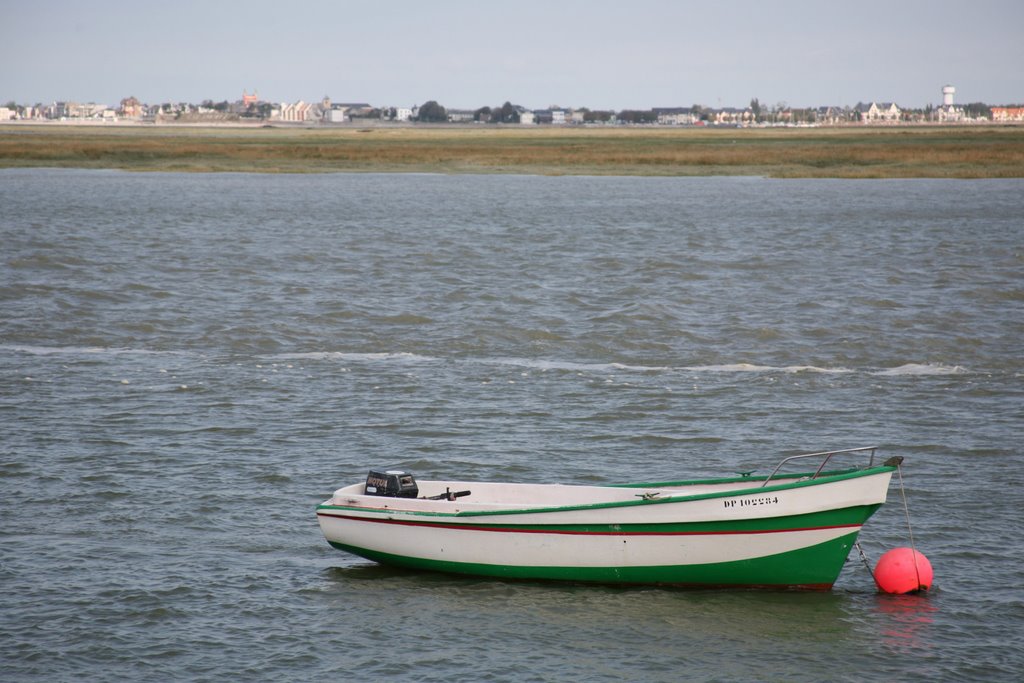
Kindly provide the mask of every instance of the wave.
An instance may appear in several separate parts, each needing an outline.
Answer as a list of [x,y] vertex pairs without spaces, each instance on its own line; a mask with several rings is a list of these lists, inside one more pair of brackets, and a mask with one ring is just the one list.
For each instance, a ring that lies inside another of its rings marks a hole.
[[553,370],[583,372],[602,372],[617,371],[640,372],[662,372],[674,370],[675,368],[660,366],[643,366],[618,363],[585,363],[566,361],[518,358],[495,358],[493,359],[478,359],[479,363],[522,367],[544,371]]
[[872,374],[879,376],[911,376],[934,375],[950,375],[963,374],[967,372],[964,368],[958,365],[954,366],[948,366],[937,364],[922,364],[910,363],[894,368],[873,372]]
[[669,372],[713,373],[761,373],[814,374],[849,374],[864,373],[877,376],[933,376],[965,374],[969,371],[960,365],[924,364],[911,363],[888,369],[856,369],[844,367],[823,367],[811,365],[797,365],[777,366],[746,363],[670,366],[653,365],[649,366],[618,363],[586,363],[537,359],[501,358],[499,359],[483,359],[476,361],[482,363],[511,365],[542,370],[560,370],[582,372],[616,372],[660,373]]
[[734,364],[695,366],[687,366],[678,369],[696,372],[758,372],[771,373],[775,372],[792,373],[809,373],[840,374],[851,373],[855,370],[844,368],[827,368],[805,365],[783,366],[767,366],[744,363]]
[[0,351],[5,351],[44,356],[53,355],[175,355],[184,355],[184,352],[176,351],[160,351],[144,349],[133,349],[113,347],[78,347],[74,346],[62,347],[15,345],[0,345]]
[[505,358],[478,361],[484,363],[512,365],[543,370],[556,370],[602,372],[616,371],[650,373],[669,372],[704,372],[727,373],[733,372],[792,373],[819,373],[834,374],[851,373],[856,371],[845,368],[825,368],[807,365],[779,366],[758,365],[746,363],[702,365],[687,366],[635,365],[619,363],[586,363],[533,359]]
[[[881,377],[961,375],[969,372],[963,366],[932,363],[909,363],[886,369],[872,368],[823,367],[812,365],[789,365],[783,366],[737,363],[668,366],[664,365],[643,365],[614,362],[586,362],[508,357],[492,358],[461,358],[461,362],[479,364],[513,366],[542,371],[609,373],[617,372],[650,374],[684,372],[695,373],[735,373],[840,374],[863,373]],[[268,362],[279,361],[313,361],[430,363],[444,360],[439,357],[407,352],[373,352],[313,351],[309,352],[263,354],[256,356]],[[186,351],[159,350],[90,346],[66,346],[0,345],[0,352],[23,353],[40,356],[63,355],[77,356],[100,355],[188,355]]]
[[[647,373],[651,374],[684,372],[693,373],[744,373],[827,374],[831,375],[863,373],[878,376],[920,376],[965,374],[967,370],[960,365],[923,364],[911,363],[887,369],[850,368],[841,366],[835,367],[824,367],[812,365],[789,365],[781,366],[746,363],[732,363],[697,365],[642,365],[617,362],[584,362],[563,360],[508,357],[490,358],[462,358],[460,362],[476,364],[513,366],[545,372],[552,371],[587,373]],[[436,362],[441,358],[406,352],[357,352],[323,351],[321,352],[285,353],[262,356],[263,358],[281,360],[337,360],[355,362],[393,362]]]
[[265,354],[260,357],[275,360],[326,360],[357,361],[406,361],[415,362],[422,361],[429,362],[438,360],[437,358],[408,352],[353,352],[324,351],[320,352],[312,352]]

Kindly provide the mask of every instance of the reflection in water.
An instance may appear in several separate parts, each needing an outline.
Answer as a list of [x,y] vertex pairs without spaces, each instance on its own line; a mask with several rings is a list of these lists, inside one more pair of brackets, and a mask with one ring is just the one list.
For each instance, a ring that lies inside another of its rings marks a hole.
[[[613,622],[621,629],[640,633],[654,628],[674,633],[685,633],[697,639],[715,638],[770,639],[781,641],[828,641],[842,638],[849,625],[844,619],[852,602],[862,599],[858,595],[780,590],[730,590],[640,586],[619,586],[536,581],[509,581],[394,568],[359,561],[350,565],[337,565],[322,573],[321,593],[353,606],[362,601],[372,602],[386,593],[390,604],[403,604],[416,611],[443,604],[471,619],[486,620],[493,607],[491,598],[500,598],[506,619],[517,615],[524,620],[559,629],[586,629]],[[372,585],[372,595],[366,593],[367,583]]]
[[875,612],[885,622],[882,631],[885,638],[882,643],[895,649],[929,649],[931,641],[930,632],[939,608],[929,599],[927,593],[921,594],[895,595],[877,595],[875,603]]

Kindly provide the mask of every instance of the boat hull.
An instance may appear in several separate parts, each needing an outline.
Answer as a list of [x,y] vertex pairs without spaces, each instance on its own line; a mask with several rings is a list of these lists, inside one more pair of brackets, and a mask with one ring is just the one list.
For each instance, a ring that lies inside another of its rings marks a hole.
[[404,510],[393,507],[367,507],[367,501],[356,498],[334,499],[318,507],[319,523],[330,546],[380,563],[407,568],[503,578],[638,584],[668,584],[694,586],[743,586],[827,589],[835,582],[863,524],[884,501],[891,472],[881,467],[873,474],[843,476],[830,480],[686,496],[667,489],[666,498],[538,509],[481,509],[466,505],[441,513],[428,509]]

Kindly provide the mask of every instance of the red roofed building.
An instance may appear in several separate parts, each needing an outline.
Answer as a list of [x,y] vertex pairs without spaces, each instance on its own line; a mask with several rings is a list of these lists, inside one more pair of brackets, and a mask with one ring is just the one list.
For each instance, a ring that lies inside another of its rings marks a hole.
[[122,117],[129,118],[141,118],[143,114],[143,105],[134,95],[121,100],[120,105],[120,111]]
[[1010,121],[1024,122],[1024,107],[991,107],[992,117],[992,122],[1012,122]]

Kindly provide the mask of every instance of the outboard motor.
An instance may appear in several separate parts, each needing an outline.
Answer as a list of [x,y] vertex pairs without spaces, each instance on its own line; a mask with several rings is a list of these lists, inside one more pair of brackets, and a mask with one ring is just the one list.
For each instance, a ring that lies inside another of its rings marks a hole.
[[419,493],[418,486],[412,474],[403,471],[391,470],[385,472],[370,470],[367,478],[364,491],[366,495],[371,495],[404,498],[417,498]]

